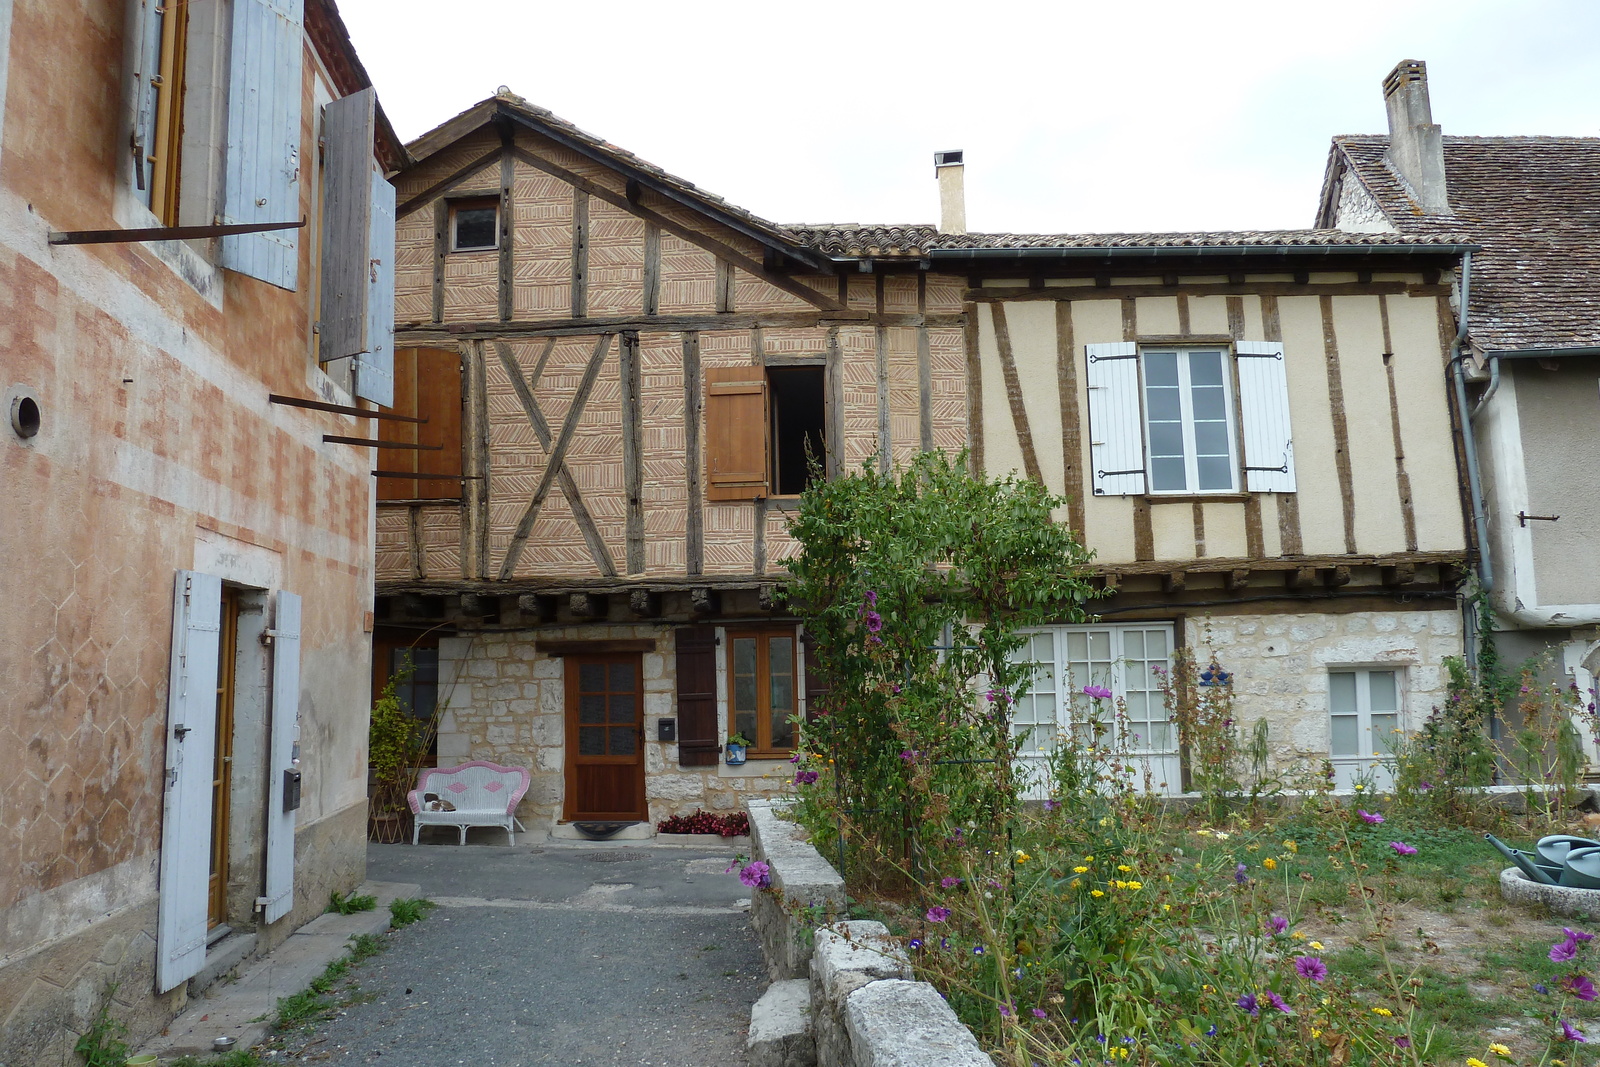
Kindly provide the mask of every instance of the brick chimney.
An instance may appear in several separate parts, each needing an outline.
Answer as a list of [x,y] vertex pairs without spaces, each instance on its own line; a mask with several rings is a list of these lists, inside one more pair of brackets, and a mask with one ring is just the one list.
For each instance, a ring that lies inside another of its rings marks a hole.
[[941,213],[940,232],[953,234],[966,234],[964,195],[964,174],[963,151],[959,150],[935,152],[936,175],[939,186]]
[[1388,118],[1390,144],[1388,156],[1390,162],[1412,187],[1423,211],[1428,214],[1448,214],[1451,210],[1448,202],[1445,176],[1441,127],[1432,122],[1425,63],[1417,60],[1402,60],[1384,80],[1384,92]]

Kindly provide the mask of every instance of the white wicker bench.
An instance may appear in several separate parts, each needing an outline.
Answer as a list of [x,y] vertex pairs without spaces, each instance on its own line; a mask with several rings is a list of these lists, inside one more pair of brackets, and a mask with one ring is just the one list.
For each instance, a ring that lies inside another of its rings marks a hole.
[[[514,829],[525,829],[514,814],[518,804],[529,788],[530,774],[525,768],[502,766],[483,761],[472,761],[455,767],[426,769],[421,772],[417,788],[406,795],[414,820],[413,845],[418,843],[421,829],[428,825],[453,826],[459,830],[459,844],[465,845],[467,829],[472,826],[504,827],[507,831],[509,842],[514,845]],[[435,794],[452,805],[455,810],[430,810],[424,802],[424,794]]]

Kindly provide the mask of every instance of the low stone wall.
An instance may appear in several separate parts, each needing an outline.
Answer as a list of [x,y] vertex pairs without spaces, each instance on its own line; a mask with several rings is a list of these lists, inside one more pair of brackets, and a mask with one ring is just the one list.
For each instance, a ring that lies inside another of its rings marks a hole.
[[[842,878],[805,839],[799,827],[778,817],[779,803],[748,801],[755,857],[771,866],[772,889],[753,894],[751,913],[775,984],[754,1008],[748,1049],[750,1067],[994,1067],[992,1062],[933,985],[912,980],[911,965],[901,945],[880,922],[826,920],[845,904]],[[797,972],[809,973],[809,998],[802,997]]]

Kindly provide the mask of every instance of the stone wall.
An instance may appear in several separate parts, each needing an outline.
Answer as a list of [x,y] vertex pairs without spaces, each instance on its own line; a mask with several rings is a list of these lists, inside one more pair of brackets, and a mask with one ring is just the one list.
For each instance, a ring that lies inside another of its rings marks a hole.
[[562,818],[566,751],[564,658],[538,652],[538,641],[646,639],[656,641],[656,651],[643,653],[646,794],[651,825],[670,815],[702,809],[727,813],[739,810],[748,796],[770,796],[792,781],[792,766],[785,760],[752,761],[742,767],[679,767],[676,743],[657,741],[659,720],[677,716],[675,648],[672,625],[609,623],[522,631],[484,632],[441,639],[438,766],[451,766],[474,759],[530,768],[533,781],[517,815],[532,833],[546,831]]

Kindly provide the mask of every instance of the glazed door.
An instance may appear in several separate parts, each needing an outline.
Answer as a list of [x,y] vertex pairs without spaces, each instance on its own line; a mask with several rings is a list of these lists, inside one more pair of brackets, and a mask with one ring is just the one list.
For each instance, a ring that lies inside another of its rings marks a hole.
[[644,790],[642,694],[642,656],[635,654],[568,656],[565,662],[567,758],[565,816],[568,821],[642,821],[647,818]]

